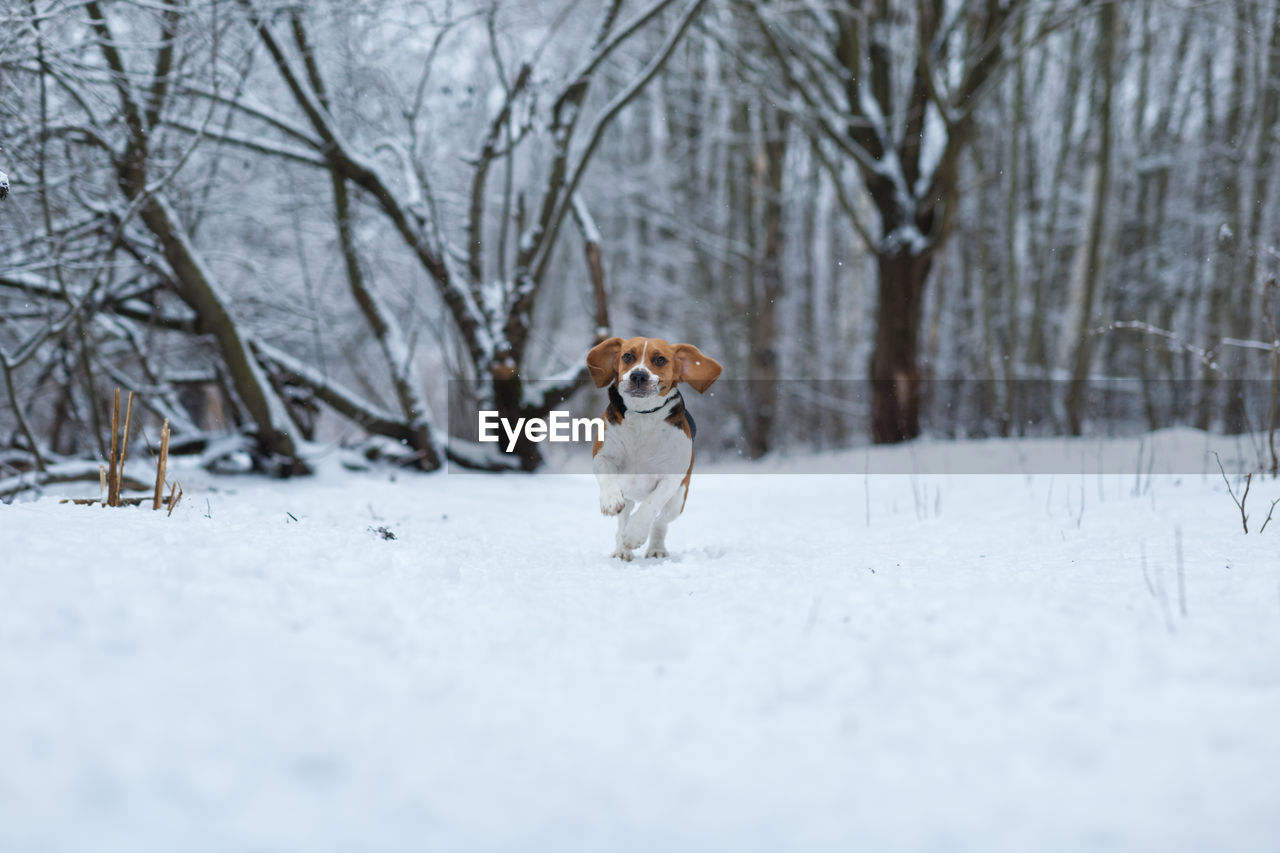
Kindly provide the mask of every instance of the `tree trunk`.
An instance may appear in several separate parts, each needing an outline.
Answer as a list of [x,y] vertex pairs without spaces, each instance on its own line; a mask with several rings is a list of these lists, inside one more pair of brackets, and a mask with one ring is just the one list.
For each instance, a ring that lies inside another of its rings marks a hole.
[[[1201,147],[1203,161],[1200,173],[1198,206],[1206,210],[1214,210],[1219,184],[1214,166],[1220,156],[1215,102],[1216,98],[1214,59],[1218,52],[1217,28],[1208,28],[1203,36],[1205,41],[1201,51],[1200,72],[1201,80],[1200,91],[1203,113]],[[1216,294],[1216,277],[1210,263],[1197,264],[1196,294],[1203,294],[1203,331],[1206,349],[1215,345],[1213,337],[1217,328],[1215,309],[1218,300]],[[1206,362],[1199,365],[1200,371],[1194,425],[1198,430],[1209,430],[1213,415],[1218,408],[1215,398],[1216,380],[1214,369]],[[1208,224],[1210,217],[1206,216],[1198,227],[1195,245],[1200,246],[1216,242],[1213,227]]]
[[[1021,434],[1023,421],[1019,387],[1021,328],[1020,317],[1023,301],[1019,229],[1025,209],[1023,182],[1023,139],[1027,122],[1026,69],[1023,56],[1019,55],[1015,65],[1012,117],[1009,144],[1008,188],[1005,203],[1005,293],[1006,335],[1003,366],[1004,390],[1004,406],[1001,415],[1001,434],[1007,437],[1016,429]],[[1021,20],[1019,39],[1026,40],[1027,17]],[[1028,180],[1024,194],[1030,194],[1032,186]]]
[[[495,378],[493,382],[494,403],[500,417],[508,420],[513,424],[520,418],[532,416],[544,417],[546,413],[527,409],[523,403],[524,383],[521,377],[517,374],[503,378]],[[522,430],[511,453],[519,459],[520,470],[528,472],[536,470],[542,463],[541,445],[527,439]]]
[[1099,38],[1097,49],[1098,76],[1095,82],[1094,96],[1099,136],[1090,213],[1082,254],[1077,257],[1078,309],[1075,319],[1075,346],[1070,383],[1065,401],[1070,435],[1081,435],[1083,426],[1085,394],[1093,352],[1090,327],[1099,284],[1102,277],[1101,265],[1111,161],[1111,132],[1116,29],[1115,5],[1108,3],[1102,5],[1099,17]]
[[752,404],[747,415],[748,453],[751,458],[761,458],[771,447],[777,405],[778,357],[778,302],[782,296],[781,256],[783,247],[782,175],[785,163],[788,131],[786,116],[764,106],[763,155],[755,159],[762,200],[763,251],[759,271],[759,289],[754,295],[755,307],[748,367]]
[[[999,424],[1003,433],[1003,413],[1006,407],[999,398],[1000,388],[997,377],[998,345],[996,327],[996,310],[998,273],[992,261],[991,240],[985,231],[976,235],[975,267],[980,307],[977,319],[981,329],[981,341],[980,392],[977,396],[979,423],[982,436],[990,435],[992,424]],[[974,145],[971,156],[974,166],[976,188],[974,194],[976,221],[985,223],[992,220],[995,215],[987,197],[991,194],[985,185],[988,179],[984,168],[983,145]]]
[[162,183],[149,187],[151,130],[158,126],[169,84],[180,17],[177,4],[168,4],[162,20],[162,46],[156,51],[154,79],[146,101],[139,100],[124,59],[100,3],[90,2],[85,5],[100,51],[111,73],[128,134],[124,155],[113,158],[116,181],[126,199],[135,207],[144,226],[157,238],[174,277],[178,296],[197,314],[200,328],[213,336],[235,391],[256,425],[254,465],[281,477],[309,473],[291,434],[294,427],[287,410],[253,356],[231,313],[231,302],[193,244],[176,211],[163,194]]
[[878,297],[876,311],[876,334],[869,372],[872,389],[872,435],[874,443],[892,443],[913,439],[920,434],[921,381],[917,358],[925,284],[932,262],[931,256],[915,254],[905,249],[896,253],[880,253],[877,257]]
[[[1048,210],[1047,223],[1044,229],[1044,250],[1032,290],[1031,322],[1028,331],[1026,360],[1029,367],[1033,367],[1040,378],[1047,381],[1050,374],[1051,355],[1057,348],[1057,342],[1051,339],[1052,328],[1049,317],[1052,307],[1047,300],[1055,292],[1057,280],[1060,217],[1066,193],[1066,174],[1072,151],[1071,141],[1076,123],[1077,105],[1084,64],[1072,62],[1066,69],[1065,94],[1062,99],[1063,106],[1059,149],[1053,165],[1052,176],[1048,189]],[[1072,29],[1068,55],[1080,56],[1083,27],[1077,26]],[[1048,416],[1050,408],[1046,404],[1044,414]]]
[[[1227,118],[1228,150],[1222,193],[1225,209],[1218,242],[1218,260],[1215,307],[1220,311],[1214,331],[1219,338],[1250,336],[1255,305],[1252,282],[1245,279],[1248,268],[1242,256],[1248,252],[1243,193],[1245,159],[1245,137],[1248,131],[1245,104],[1246,75],[1248,71],[1248,12],[1242,0],[1234,4],[1234,55]],[[1222,362],[1228,374],[1223,427],[1228,434],[1242,434],[1250,429],[1245,397],[1244,374],[1247,369],[1246,352],[1229,350],[1222,353]]]
[[412,363],[412,352],[406,342],[394,314],[382,302],[365,278],[354,235],[353,216],[345,179],[335,166],[330,173],[339,243],[347,273],[348,287],[378,345],[392,383],[406,426],[406,442],[416,454],[414,466],[424,471],[434,471],[443,464],[436,444],[428,408],[421,395],[422,383]]

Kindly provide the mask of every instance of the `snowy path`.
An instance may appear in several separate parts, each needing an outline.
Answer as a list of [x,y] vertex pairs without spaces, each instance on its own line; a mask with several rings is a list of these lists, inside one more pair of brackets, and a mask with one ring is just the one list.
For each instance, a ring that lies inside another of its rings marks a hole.
[[[302,486],[191,475],[176,515],[64,506],[49,498],[0,510],[0,850],[843,850],[1280,850],[1280,528],[1246,536],[1217,476],[1157,477],[1135,497],[1133,476],[695,476],[686,515],[671,527],[671,561],[611,562],[612,522],[598,517],[593,482],[580,476],[494,477],[325,474]],[[1280,483],[1254,483],[1256,526]],[[1181,613],[1174,528],[1181,529],[1186,616]],[[367,528],[386,524],[399,538],[384,542]]]

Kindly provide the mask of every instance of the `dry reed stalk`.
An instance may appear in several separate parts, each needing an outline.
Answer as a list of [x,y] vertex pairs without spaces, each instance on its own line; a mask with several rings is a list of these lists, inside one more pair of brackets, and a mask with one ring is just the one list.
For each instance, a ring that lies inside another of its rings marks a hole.
[[123,470],[125,466],[129,441],[133,398],[134,392],[129,390],[128,394],[120,457],[118,461],[117,484],[117,506],[120,506],[120,493],[123,487]]
[[169,422],[165,419],[162,427],[157,467],[157,472],[153,502],[153,510],[159,510],[162,504],[167,462],[170,433]]
[[118,432],[120,392],[119,388],[115,389],[111,423],[111,437],[110,454],[108,466],[108,489],[107,506],[115,506],[118,492],[117,474]]
[[180,484],[176,481],[171,489],[168,501],[168,509],[167,516],[171,516],[174,510],[181,498],[183,494]]

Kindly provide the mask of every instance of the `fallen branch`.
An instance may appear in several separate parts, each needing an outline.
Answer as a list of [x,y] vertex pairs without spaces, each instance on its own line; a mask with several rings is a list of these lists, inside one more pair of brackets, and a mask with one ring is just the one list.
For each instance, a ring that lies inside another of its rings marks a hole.
[[[76,461],[48,465],[45,471],[28,471],[0,481],[0,499],[29,490],[55,484],[77,482],[97,482],[100,476],[100,464],[94,462]],[[124,489],[146,489],[146,483],[122,476],[121,484]]]
[[291,381],[311,391],[319,399],[340,415],[372,433],[401,441],[408,440],[411,436],[408,425],[394,414],[367,402],[355,393],[281,350],[260,340],[250,339],[250,346],[259,363],[270,373],[277,374],[283,383]]
[[[59,501],[60,504],[71,503],[75,505],[84,505],[91,506],[100,503],[106,504],[99,498],[77,499],[64,498]],[[144,502],[145,498],[134,497],[132,498],[121,498],[115,506],[139,506]]]

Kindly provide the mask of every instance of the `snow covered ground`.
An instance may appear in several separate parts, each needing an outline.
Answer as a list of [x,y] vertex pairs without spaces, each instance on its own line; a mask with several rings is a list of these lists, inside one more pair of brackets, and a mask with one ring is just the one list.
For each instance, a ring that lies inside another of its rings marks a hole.
[[[1280,850],[1280,519],[1256,533],[1280,482],[1253,483],[1247,536],[1212,459],[1196,472],[1159,474],[955,473],[991,444],[914,448],[915,475],[811,475],[814,459],[768,463],[755,474],[696,472],[686,514],[671,527],[671,560],[610,561],[614,522],[599,517],[594,482],[580,475],[492,476],[343,473],[331,458],[315,479],[290,484],[179,471],[188,495],[171,519],[147,510],[74,507],[46,498],[0,508],[0,851],[555,850],[1141,850]],[[828,458],[833,470],[859,469],[863,451]],[[1182,432],[1161,441],[1204,441]]]

